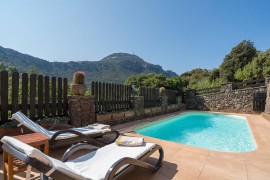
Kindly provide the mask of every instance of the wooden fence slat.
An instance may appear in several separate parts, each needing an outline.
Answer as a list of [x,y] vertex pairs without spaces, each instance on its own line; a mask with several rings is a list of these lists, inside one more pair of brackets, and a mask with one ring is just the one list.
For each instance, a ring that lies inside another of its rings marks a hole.
[[58,94],[57,92],[57,101],[58,99],[57,103],[58,107],[57,108],[57,115],[60,116],[61,116],[63,111],[62,107],[63,109],[62,104],[62,98],[63,100],[62,95],[63,90],[62,87],[62,79],[60,76],[57,81],[58,85],[57,90]]
[[2,71],[1,74],[1,122],[3,123],[7,121],[8,119],[8,72],[6,71]]
[[108,90],[109,87],[107,82],[105,85],[106,92],[105,93],[105,111],[108,111],[108,107],[109,105],[108,103],[109,99],[108,101],[109,93],[109,88]]
[[56,77],[52,77],[51,80],[51,96],[52,100],[51,101],[52,103],[51,114],[53,117],[56,116]]
[[28,109],[28,74],[24,73],[22,75],[22,105],[21,112],[25,114],[26,115],[27,115]]
[[19,74],[18,72],[14,72],[12,75],[12,113],[14,113],[18,111],[19,109],[18,105],[19,91]]
[[102,86],[101,82],[99,82],[98,85],[98,95],[99,95],[98,99],[99,105],[98,103],[99,111],[100,113],[102,110],[102,90],[101,92]]
[[103,112],[101,111],[109,112],[119,110],[125,110],[131,107],[131,101],[130,97],[131,93],[131,87],[126,85],[121,85],[119,84],[95,82],[93,80],[92,85],[92,94],[95,98],[95,106],[96,112]]
[[63,87],[63,115],[66,116],[67,116],[68,106],[67,91],[68,93],[68,79],[66,78],[64,78]]
[[39,75],[38,78],[38,109],[37,113],[38,111],[37,115],[38,113],[38,118],[42,118],[43,116],[43,99],[44,95],[43,82],[44,84],[43,79],[44,79],[42,75]]
[[95,82],[94,84],[95,88],[94,86],[94,91],[95,95],[94,93],[95,97],[95,112],[98,112],[98,106],[99,108],[98,103],[98,82]]
[[31,74],[30,77],[30,119],[33,119],[33,121],[36,117],[36,74]]
[[108,87],[109,95],[108,99],[109,101],[109,111],[112,111],[112,87],[110,82],[109,84],[109,89]]
[[115,84],[112,84],[112,111],[116,110],[115,109],[115,103],[116,105],[115,100]]
[[45,94],[45,116],[49,117],[51,112],[50,107],[50,80],[48,76],[45,76],[44,82],[45,88],[44,86]]

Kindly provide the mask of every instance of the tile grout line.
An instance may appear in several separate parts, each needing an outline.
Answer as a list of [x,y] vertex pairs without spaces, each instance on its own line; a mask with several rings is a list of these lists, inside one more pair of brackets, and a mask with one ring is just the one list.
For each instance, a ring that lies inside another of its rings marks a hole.
[[201,175],[203,171],[208,160],[210,156],[211,151],[212,152],[211,150],[208,154],[207,158],[200,173],[197,178],[198,180]]

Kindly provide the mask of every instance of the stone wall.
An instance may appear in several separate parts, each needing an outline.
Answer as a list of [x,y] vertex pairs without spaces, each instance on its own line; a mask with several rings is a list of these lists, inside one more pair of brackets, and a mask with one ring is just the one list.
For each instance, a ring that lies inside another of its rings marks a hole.
[[[189,109],[196,110],[215,111],[236,112],[252,113],[255,111],[253,110],[254,94],[256,92],[265,92],[267,88],[263,86],[261,87],[250,88],[235,90],[228,90],[228,88],[222,92],[214,94],[210,94],[206,95],[196,96],[196,91],[192,90],[187,91],[186,96],[186,101],[188,110]],[[227,84],[226,87],[230,87]]]
[[270,84],[269,82],[267,89],[267,95],[266,99],[265,112],[266,114],[270,115]]
[[74,95],[68,97],[68,111],[71,121],[70,123],[75,127],[80,127],[95,123],[96,121],[95,109],[94,102],[94,97],[92,96],[80,96]]

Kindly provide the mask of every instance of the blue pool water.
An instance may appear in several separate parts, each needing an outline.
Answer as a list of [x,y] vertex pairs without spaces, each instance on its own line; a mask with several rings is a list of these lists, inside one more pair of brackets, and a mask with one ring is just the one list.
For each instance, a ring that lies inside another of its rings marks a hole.
[[216,113],[187,113],[185,114],[176,116],[156,122],[140,126],[134,129],[137,133],[148,136],[161,139],[179,143],[203,148],[212,150],[228,152],[246,152],[251,151],[256,149],[256,145],[254,141],[253,137],[246,119],[244,117],[233,115],[228,115]]

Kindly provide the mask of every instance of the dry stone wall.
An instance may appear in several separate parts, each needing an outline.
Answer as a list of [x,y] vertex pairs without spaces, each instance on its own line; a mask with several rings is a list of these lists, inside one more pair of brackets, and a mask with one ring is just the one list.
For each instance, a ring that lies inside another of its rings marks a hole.
[[196,91],[192,90],[187,91],[186,100],[188,110],[189,109],[195,110],[216,111],[235,112],[252,113],[254,112],[253,108],[254,98],[254,93],[257,92],[264,92],[266,91],[266,87],[262,86],[264,87],[249,88],[236,90],[229,91],[225,91],[220,93],[197,96],[196,95]]
[[265,109],[265,113],[270,115],[270,84],[268,84],[267,91],[267,95]]

